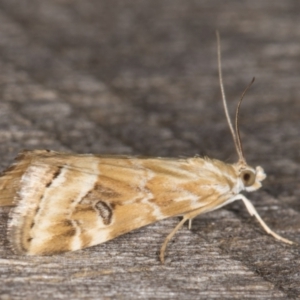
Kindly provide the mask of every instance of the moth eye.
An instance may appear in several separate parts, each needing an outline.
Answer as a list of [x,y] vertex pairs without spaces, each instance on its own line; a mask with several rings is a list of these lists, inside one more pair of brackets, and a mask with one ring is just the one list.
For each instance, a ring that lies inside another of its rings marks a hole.
[[256,179],[255,173],[251,172],[253,171],[246,170],[241,173],[241,177],[245,186],[247,187],[253,185],[255,182],[255,177]]

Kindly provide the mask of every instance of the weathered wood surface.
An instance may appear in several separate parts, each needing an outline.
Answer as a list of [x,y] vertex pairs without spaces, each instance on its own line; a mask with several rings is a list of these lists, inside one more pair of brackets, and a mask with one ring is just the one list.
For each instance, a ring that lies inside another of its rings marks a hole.
[[[232,112],[241,93],[252,77],[256,75],[256,82],[247,95],[242,107],[241,130],[247,161],[253,165],[262,165],[269,176],[261,190],[249,196],[266,222],[277,232],[300,243],[300,129],[299,125],[300,109],[300,4],[298,0],[249,1],[133,0],[97,1],[0,0],[0,138],[1,168],[8,166],[19,150],[42,148],[80,152],[138,154],[158,156],[185,156],[202,154],[234,162],[236,157],[221,105],[217,73],[215,28],[220,29],[222,40],[223,66],[226,89]],[[27,257],[13,255],[6,238],[6,225],[9,209],[0,208],[0,299],[148,299],[237,298],[280,299],[300,297],[300,247],[285,245],[266,235],[256,222],[250,217],[241,203],[235,203],[226,208],[201,216],[194,221],[192,231],[184,227],[169,246],[165,265],[160,264],[157,253],[166,235],[178,223],[178,218],[169,219],[135,231],[104,244],[81,251],[50,257]]]

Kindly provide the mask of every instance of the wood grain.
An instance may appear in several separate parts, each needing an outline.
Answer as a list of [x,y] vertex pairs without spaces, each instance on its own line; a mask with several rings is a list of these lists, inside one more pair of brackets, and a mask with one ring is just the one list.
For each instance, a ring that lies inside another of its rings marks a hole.
[[[206,1],[88,0],[84,1],[2,0],[0,4],[0,139],[1,169],[6,168],[21,149],[47,149],[91,153],[138,154],[156,156],[183,156],[204,155],[230,162],[237,160],[234,148],[222,109],[218,80],[215,30],[219,29],[221,36],[225,87],[232,112],[243,90],[255,75],[256,81],[247,94],[241,109],[241,133],[247,161],[252,165],[262,165],[268,174],[263,189],[249,196],[261,215],[274,231],[299,243],[300,219],[300,150],[299,103],[300,41],[299,20],[300,6],[297,0],[281,1]],[[157,253],[166,235],[179,222],[176,218],[163,221],[122,236],[107,243],[81,251],[58,256],[40,257],[17,256],[12,253],[6,238],[6,226],[9,209],[0,208],[0,299],[170,299],[216,298],[233,299],[280,299],[300,297],[300,248],[282,244],[267,236],[255,221],[250,218],[241,203],[237,203],[194,220],[192,230],[182,229],[168,248],[168,258],[165,265],[160,264]]]

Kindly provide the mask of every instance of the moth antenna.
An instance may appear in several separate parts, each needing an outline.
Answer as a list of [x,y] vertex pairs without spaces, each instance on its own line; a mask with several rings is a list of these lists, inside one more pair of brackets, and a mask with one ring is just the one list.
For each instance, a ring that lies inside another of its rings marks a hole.
[[222,72],[221,59],[221,51],[220,40],[220,36],[218,31],[216,31],[217,40],[217,44],[218,64],[218,70],[219,76],[220,86],[222,97],[223,104],[226,117],[233,139],[237,153],[239,157],[239,161],[245,161],[243,155],[242,151],[240,147],[240,140],[238,140],[237,136],[234,130],[229,114],[227,104],[224,87],[223,82]]
[[245,163],[247,161],[245,161],[243,149],[240,135],[239,126],[239,112],[240,106],[245,95],[248,90],[254,82],[255,81],[255,77],[254,76],[252,80],[245,89],[239,101],[236,109],[235,120],[235,129],[237,136],[237,140],[238,146],[240,150],[241,156],[243,157],[240,157],[240,161]]

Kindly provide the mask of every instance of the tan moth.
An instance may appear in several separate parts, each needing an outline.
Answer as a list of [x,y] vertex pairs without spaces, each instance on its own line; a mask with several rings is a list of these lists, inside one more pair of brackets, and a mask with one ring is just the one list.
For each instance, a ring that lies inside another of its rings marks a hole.
[[164,255],[168,242],[187,220],[191,226],[191,220],[199,215],[219,208],[236,200],[242,200],[250,214],[256,218],[266,232],[282,242],[293,244],[293,242],[281,237],[270,229],[260,217],[252,204],[241,192],[245,190],[249,192],[259,189],[266,176],[263,169],[259,166],[253,168],[248,165],[244,157],[238,127],[238,115],[240,105],[247,88],[243,94],[237,106],[234,129],[231,123],[227,107],[222,78],[219,36],[217,32],[219,74],[224,110],[239,158],[236,164],[228,164],[215,159],[195,157],[189,158],[147,158],[143,157],[61,153],[45,150],[25,151],[20,153],[12,166],[5,170],[0,178],[0,206],[13,206],[9,223],[8,236],[14,250],[17,254],[38,255],[49,255],[78,250],[105,242],[125,233],[162,219],[175,216],[184,217],[167,237],[161,248],[160,259],[164,263]]

